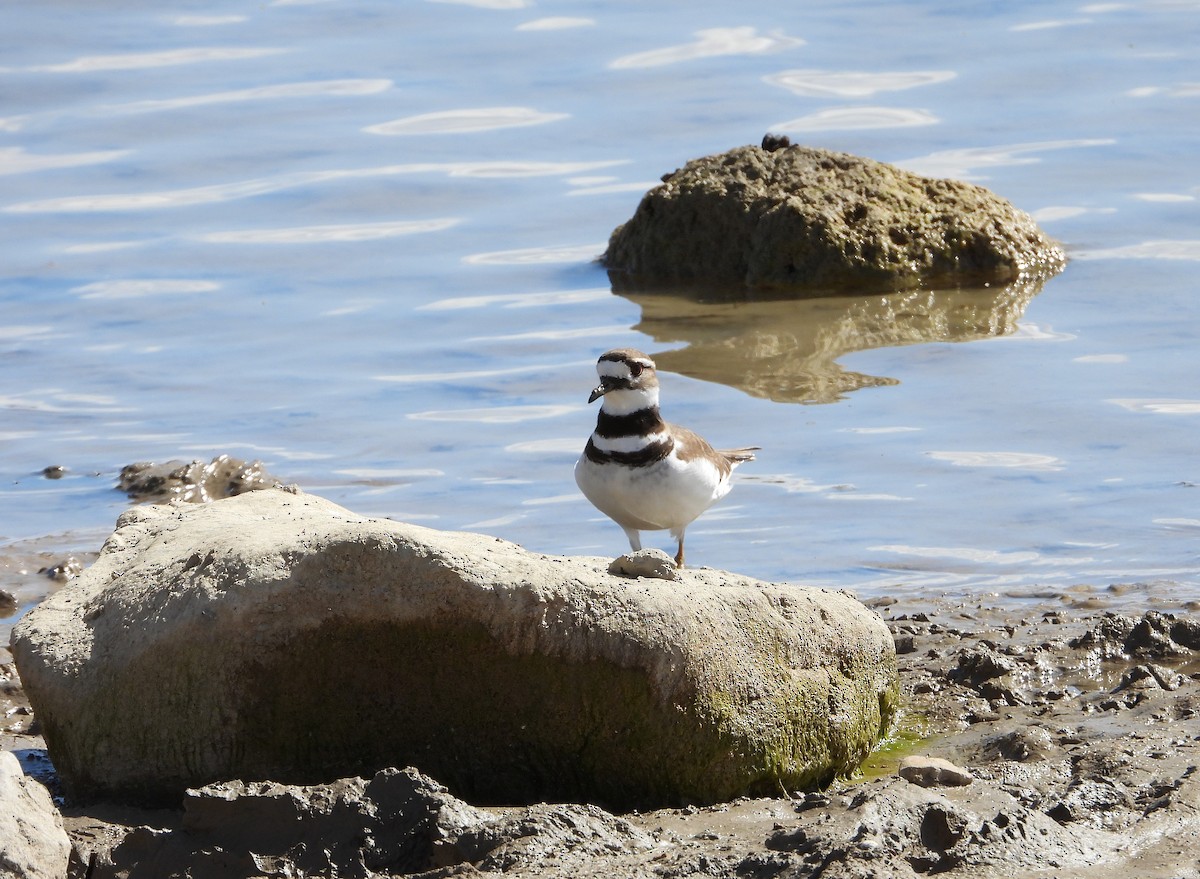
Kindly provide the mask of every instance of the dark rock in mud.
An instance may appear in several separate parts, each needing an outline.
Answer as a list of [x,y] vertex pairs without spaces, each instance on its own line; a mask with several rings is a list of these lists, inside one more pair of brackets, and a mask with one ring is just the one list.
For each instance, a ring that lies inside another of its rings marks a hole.
[[486,871],[506,871],[555,859],[560,861],[651,850],[656,844],[647,833],[592,805],[541,805],[499,813],[478,809],[450,795],[444,787],[411,768],[383,770],[370,779],[348,778],[322,785],[296,786],[273,783],[225,782],[186,792],[181,824],[171,831],[139,826],[96,848],[77,845],[76,862],[90,864],[88,879],[170,879],[174,877],[235,879],[264,876],[335,876],[352,879],[417,873],[466,865]]
[[184,789],[230,778],[270,778],[290,784],[366,773],[400,762],[418,767],[476,802],[588,801],[611,806],[658,806],[812,787],[854,771],[891,723],[898,687],[892,638],[881,619],[845,593],[758,581],[721,571],[684,570],[679,583],[611,576],[607,560],[543,556],[485,535],[445,532],[356,515],[323,499],[297,492],[257,491],[209,504],[139,506],[123,514],[95,564],[28,614],[13,630],[13,656],[69,796],[143,803],[175,802]]
[[847,154],[773,142],[766,148],[747,146],[688,162],[645,195],[633,217],[612,233],[603,261],[617,290],[669,288],[779,290],[811,295],[1011,282],[1020,277],[1054,275],[1065,262],[1063,251],[1042,233],[1033,219],[990,191],[968,183],[919,176],[890,165]]
[[83,571],[83,564],[76,557],[68,557],[67,559],[50,566],[39,569],[38,573],[48,577],[60,583],[65,583],[78,576]]
[[109,824],[110,840],[94,845],[76,844],[75,861],[89,866],[87,879],[174,879],[239,879],[263,876],[334,876],[350,879],[413,874],[454,875],[525,870],[547,863],[566,864],[653,850],[657,843],[648,833],[593,805],[540,805],[494,812],[476,808],[450,795],[442,785],[411,768],[383,770],[370,779],[346,778],[328,784],[301,786],[233,781],[187,791],[180,825],[166,830],[142,826],[122,831]]
[[1070,643],[1072,647],[1097,651],[1105,659],[1126,657],[1145,658],[1183,657],[1200,651],[1200,623],[1192,619],[1178,619],[1175,615],[1156,611],[1148,611],[1140,619],[1114,614],[1106,614],[1097,625]]
[[281,482],[265,470],[259,461],[249,462],[221,454],[207,463],[197,460],[186,462],[174,460],[163,463],[140,462],[127,465],[122,469],[117,487],[132,499],[137,501],[162,502],[173,500],[200,503],[207,503],[217,499],[232,497],[250,491],[277,486]]
[[957,667],[953,674],[954,678],[978,684],[1005,676],[1015,670],[1016,664],[1009,658],[998,654],[994,649],[984,647],[965,650],[959,654]]
[[939,792],[896,779],[867,785],[846,794],[824,821],[804,821],[799,828],[780,831],[767,843],[768,847],[798,852],[803,869],[793,874],[802,877],[814,871],[824,879],[848,879],[852,877],[885,876],[903,879],[940,872],[958,876],[1013,875],[1050,867],[1077,867],[1089,863],[1088,845],[1047,816],[1023,805],[1014,797],[987,786],[973,785]]

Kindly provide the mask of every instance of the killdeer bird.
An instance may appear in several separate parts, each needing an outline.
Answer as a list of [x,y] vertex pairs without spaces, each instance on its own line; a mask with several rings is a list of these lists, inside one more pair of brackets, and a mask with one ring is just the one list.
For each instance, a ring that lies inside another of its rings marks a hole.
[[640,530],[669,530],[678,543],[676,566],[684,567],[684,529],[710,506],[729,492],[731,472],[739,464],[753,459],[757,447],[715,451],[704,439],[686,428],[664,422],[659,411],[659,385],[653,360],[640,351],[623,347],[603,353],[596,364],[600,383],[590,394],[589,403],[603,397],[597,424],[574,471],[577,484],[587,499],[625,531],[633,551],[641,550]]

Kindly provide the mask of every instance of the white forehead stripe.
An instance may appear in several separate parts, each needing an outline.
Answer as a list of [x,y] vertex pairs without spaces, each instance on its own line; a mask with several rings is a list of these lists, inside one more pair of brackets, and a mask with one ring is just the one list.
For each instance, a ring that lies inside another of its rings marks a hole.
[[[604,359],[597,362],[597,374],[602,377],[627,378],[631,376],[630,362]],[[653,361],[638,359],[633,362],[639,363],[643,368],[654,369]]]

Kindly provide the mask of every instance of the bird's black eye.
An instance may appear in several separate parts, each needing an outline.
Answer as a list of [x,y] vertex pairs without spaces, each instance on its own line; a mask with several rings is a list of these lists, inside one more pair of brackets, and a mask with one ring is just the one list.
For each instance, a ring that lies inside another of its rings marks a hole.
[[631,375],[634,378],[638,377],[642,372],[643,370],[643,365],[637,362],[633,362],[629,364]]

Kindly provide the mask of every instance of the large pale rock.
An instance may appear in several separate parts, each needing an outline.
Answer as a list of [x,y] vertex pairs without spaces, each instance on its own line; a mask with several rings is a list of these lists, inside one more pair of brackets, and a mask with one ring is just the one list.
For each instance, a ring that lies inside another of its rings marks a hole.
[[62,818],[46,789],[39,783],[26,777],[17,758],[10,752],[0,750],[0,875],[6,879],[62,879],[66,874],[71,844],[64,829]]
[[891,165],[848,154],[798,146],[774,149],[747,146],[693,160],[667,176],[645,195],[632,218],[613,232],[603,260],[618,291],[657,288],[783,290],[813,295],[1011,282],[1021,277],[1054,275],[1064,264],[1063,250],[1043,234],[1032,218],[989,190],[964,182],[919,176]]
[[414,765],[474,802],[590,801],[614,807],[708,801],[821,784],[858,766],[891,718],[898,692],[892,637],[880,619],[844,593],[755,581],[720,571],[686,571],[680,583],[615,577],[604,560],[535,555],[498,539],[360,517],[319,497],[265,489],[207,505],[142,507],[123,514],[94,566],[27,615],[13,631],[13,653],[52,757],[71,798],[177,803],[184,789],[233,777],[310,784],[396,765]]

